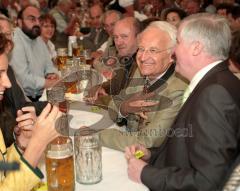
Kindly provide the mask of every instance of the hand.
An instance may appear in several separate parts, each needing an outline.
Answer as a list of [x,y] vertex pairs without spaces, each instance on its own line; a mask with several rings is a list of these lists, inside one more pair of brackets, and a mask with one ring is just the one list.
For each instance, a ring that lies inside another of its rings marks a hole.
[[61,116],[61,112],[59,110],[57,106],[51,106],[51,104],[47,104],[47,105],[44,109],[40,115],[37,119],[36,124],[35,122],[35,127],[33,131],[32,139],[36,139],[39,145],[40,144],[46,145],[59,135],[55,127],[56,120]]
[[34,168],[37,166],[38,162],[48,143],[49,143],[58,136],[59,136],[59,134],[56,130],[55,125],[57,119],[61,116],[61,112],[59,112],[59,109],[55,106],[52,107],[49,103],[43,110],[39,117],[38,117],[34,127],[33,130],[32,136],[28,144],[23,156]]
[[16,137],[16,141],[21,145],[22,149],[26,148],[27,145],[32,135],[32,131],[37,117],[36,116],[35,108],[31,106],[27,106],[29,107],[24,107],[20,110],[17,111],[17,116],[16,120],[18,123],[14,130]]
[[52,80],[56,79],[59,79],[59,76],[57,74],[53,73],[50,73],[46,75],[46,79]]
[[127,167],[128,177],[133,181],[139,183],[141,183],[141,175],[143,168],[148,164],[145,161],[137,159],[133,156],[129,159],[128,164],[128,169]]
[[88,93],[88,94],[87,98],[86,96],[84,100],[88,102],[93,104],[100,96],[106,96],[108,95],[103,87],[99,86],[94,86],[96,87],[91,88]]
[[91,57],[95,59],[99,59],[103,54],[103,51],[99,50],[100,51],[96,51],[91,53]]
[[110,70],[104,69],[106,70],[102,70],[101,73],[107,80],[111,80],[113,78],[114,74],[115,73],[111,70]]
[[125,148],[125,157],[128,161],[131,157],[134,157],[135,152],[139,150],[141,150],[144,154],[144,155],[141,159],[145,161],[148,161],[150,159],[151,155],[150,149],[149,151],[144,145],[140,144],[135,144],[130,146],[129,146]]
[[144,93],[140,92],[135,94],[130,98],[128,99],[123,101],[120,107],[120,111],[123,116],[127,116],[130,113],[140,113],[149,111],[149,109],[148,107],[154,106],[158,104],[158,102],[151,101],[147,101],[145,100],[152,97],[156,94],[153,92],[146,94],[142,94]]
[[54,86],[54,84],[55,86],[58,80],[56,79],[45,79],[44,89],[45,88],[49,88]]

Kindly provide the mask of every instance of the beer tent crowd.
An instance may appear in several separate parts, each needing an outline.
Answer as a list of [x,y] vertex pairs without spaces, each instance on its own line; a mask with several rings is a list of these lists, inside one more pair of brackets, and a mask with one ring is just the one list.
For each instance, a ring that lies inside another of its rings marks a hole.
[[[60,80],[58,60],[64,48],[74,48],[68,39],[76,39],[76,43],[80,43],[82,52],[87,49],[91,51],[90,67],[106,79],[104,83],[96,84],[90,88],[85,98],[86,102],[108,109],[110,118],[123,130],[105,129],[99,132],[100,139],[103,146],[124,152],[128,166],[126,170],[131,180],[145,185],[151,190],[175,190],[190,191],[237,190],[240,186],[239,160],[240,96],[240,2],[236,0],[209,1],[193,0],[116,0],[108,1],[94,0],[90,1],[84,0],[77,1],[71,0],[2,0],[0,6],[0,98],[1,102],[0,162],[19,162],[20,167],[18,171],[8,172],[0,171],[0,189],[5,191],[16,190],[31,190],[44,176],[37,166],[48,144],[61,135],[56,129],[56,120],[64,114],[57,106],[40,100],[44,91],[54,86]],[[139,159],[135,157],[135,152],[140,150],[145,155]],[[70,51],[63,56],[74,57],[73,52]]]

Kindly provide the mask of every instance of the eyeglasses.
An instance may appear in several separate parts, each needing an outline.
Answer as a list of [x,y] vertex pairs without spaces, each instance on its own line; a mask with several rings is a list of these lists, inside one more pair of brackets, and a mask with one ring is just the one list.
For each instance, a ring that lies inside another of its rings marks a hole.
[[137,53],[139,54],[143,54],[145,52],[152,56],[153,56],[166,51],[171,49],[174,47],[169,47],[169,48],[162,50],[160,50],[156,48],[152,48],[146,49],[142,47],[138,47]]
[[32,15],[28,16],[22,19],[28,20],[33,23],[38,22],[39,21],[39,17],[31,16]]
[[105,24],[103,25],[104,29],[113,28],[115,24],[116,23],[111,23],[109,24]]

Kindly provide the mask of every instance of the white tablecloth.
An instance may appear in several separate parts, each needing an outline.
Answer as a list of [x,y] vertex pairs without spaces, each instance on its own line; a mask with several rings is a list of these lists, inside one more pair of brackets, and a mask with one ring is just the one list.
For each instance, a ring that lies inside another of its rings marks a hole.
[[[127,163],[124,157],[124,153],[111,149],[103,147],[102,150],[102,173],[103,177],[101,182],[93,185],[83,185],[76,182],[75,187],[75,191],[146,191],[148,190],[144,185],[135,183],[128,178],[127,173]],[[69,113],[73,116],[73,118],[70,123],[72,128],[76,129],[84,125],[91,125],[95,123],[103,117],[102,114],[105,115],[107,111],[103,110],[100,110],[99,113],[90,112],[91,110],[90,108],[88,112],[86,108],[82,112],[80,109],[84,107],[81,102],[79,110],[71,109]],[[46,177],[45,164],[43,159],[40,164],[40,168],[43,172],[45,176],[44,180],[46,183]],[[110,128],[119,128],[114,123]],[[76,103],[74,108],[78,107],[78,103]]]

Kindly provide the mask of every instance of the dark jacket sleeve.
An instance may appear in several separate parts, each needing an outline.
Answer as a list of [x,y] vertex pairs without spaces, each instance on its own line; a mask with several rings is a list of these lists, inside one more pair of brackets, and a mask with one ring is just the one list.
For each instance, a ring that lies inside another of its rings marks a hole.
[[36,110],[36,114],[39,115],[44,107],[46,106],[47,102],[37,102],[35,103],[31,102],[27,102],[24,95],[23,90],[22,90],[17,82],[12,68],[10,65],[7,72],[8,74],[8,76],[12,85],[12,87],[8,89],[6,89],[4,96],[4,103],[5,107],[9,108],[9,109],[14,117],[16,117],[17,110],[18,110],[25,106],[34,106]]

